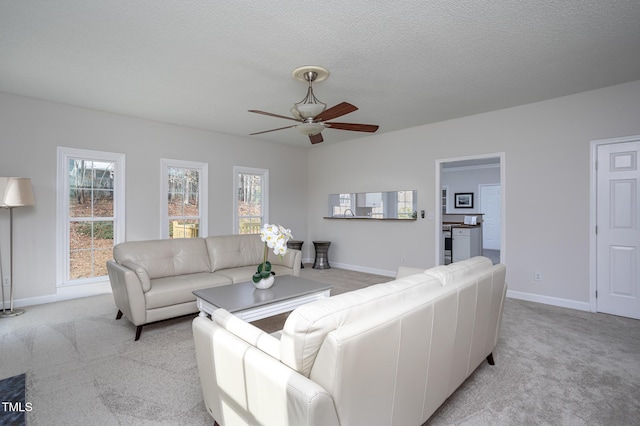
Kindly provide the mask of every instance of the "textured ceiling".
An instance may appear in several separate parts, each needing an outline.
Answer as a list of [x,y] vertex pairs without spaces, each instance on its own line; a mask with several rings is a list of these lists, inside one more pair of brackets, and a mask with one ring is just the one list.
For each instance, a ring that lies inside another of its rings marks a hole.
[[[329,79],[314,86],[316,96],[331,106],[344,100],[361,108],[337,121],[377,124],[385,132],[533,102],[640,79],[640,0],[543,0],[317,1],[295,0],[269,2],[254,0],[0,0],[0,91],[241,136],[292,124],[287,120],[248,113],[251,108],[288,116],[290,106],[304,97],[307,85],[291,78],[291,70],[302,65],[321,65],[331,72]],[[310,146],[307,137],[292,129],[251,137],[301,146]],[[326,144],[369,135],[327,128],[323,133]]]

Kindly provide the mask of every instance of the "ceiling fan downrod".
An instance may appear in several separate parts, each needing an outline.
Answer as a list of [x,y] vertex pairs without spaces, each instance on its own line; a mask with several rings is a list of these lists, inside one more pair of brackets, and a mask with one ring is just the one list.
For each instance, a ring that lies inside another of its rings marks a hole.
[[316,80],[318,73],[311,70],[304,72],[303,77],[308,83],[308,89],[305,97],[291,108],[291,112],[296,118],[304,120],[313,120],[313,118],[321,113],[325,110],[327,105],[318,99],[313,92],[312,82]]

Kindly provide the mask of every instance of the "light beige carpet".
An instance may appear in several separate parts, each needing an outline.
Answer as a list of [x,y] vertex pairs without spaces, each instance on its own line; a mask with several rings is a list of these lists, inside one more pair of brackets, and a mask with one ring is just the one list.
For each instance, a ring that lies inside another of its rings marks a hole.
[[[0,379],[27,372],[27,400],[34,408],[27,415],[28,425],[212,425],[212,420],[204,408],[195,360],[190,316],[150,325],[144,328],[140,341],[134,342],[135,327],[124,319],[115,321],[116,311],[111,294],[44,305],[27,307],[24,316],[0,320]],[[640,321],[507,299],[500,340],[494,353],[497,365],[483,364],[429,420],[428,425],[637,425],[640,415]],[[336,269],[320,270],[305,268],[302,276],[334,284],[336,293],[383,281],[389,278]],[[284,315],[268,324],[275,327],[284,322]]]

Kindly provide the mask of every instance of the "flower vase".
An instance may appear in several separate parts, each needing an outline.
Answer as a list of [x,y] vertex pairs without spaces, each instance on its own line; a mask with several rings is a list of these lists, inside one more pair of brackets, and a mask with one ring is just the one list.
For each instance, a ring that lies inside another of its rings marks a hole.
[[270,275],[268,278],[264,278],[254,284],[257,289],[267,289],[273,286],[274,282],[274,275]]

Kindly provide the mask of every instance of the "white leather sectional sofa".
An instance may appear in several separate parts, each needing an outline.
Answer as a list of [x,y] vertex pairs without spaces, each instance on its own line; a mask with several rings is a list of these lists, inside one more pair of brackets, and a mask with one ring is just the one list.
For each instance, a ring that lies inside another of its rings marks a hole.
[[199,317],[192,321],[198,368],[206,408],[219,425],[318,425],[422,425],[486,358],[493,365],[492,353],[497,342],[506,290],[504,265],[492,265],[488,258],[476,257],[468,260],[425,270],[401,268],[396,280],[339,295],[301,306],[290,314],[279,337],[265,333],[222,309],[216,310],[211,319]]
[[[191,238],[127,242],[116,245],[113,251],[114,260],[106,262],[114,298],[118,311],[116,319],[120,319],[123,315],[137,326],[135,340],[139,340],[143,325],[153,322],[198,312],[196,305],[196,299],[192,291],[205,288],[242,282],[250,281],[258,266],[263,261],[264,245],[259,235],[238,235],[212,236],[204,238]],[[300,276],[301,254],[299,250],[290,249],[281,259],[270,250],[268,258],[276,275],[291,275]]]

